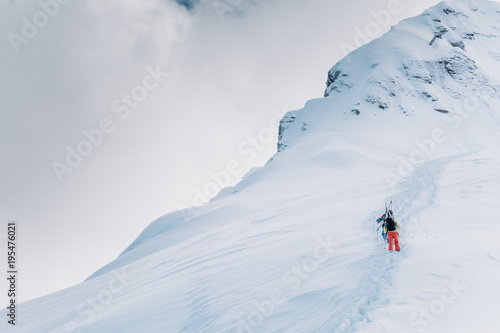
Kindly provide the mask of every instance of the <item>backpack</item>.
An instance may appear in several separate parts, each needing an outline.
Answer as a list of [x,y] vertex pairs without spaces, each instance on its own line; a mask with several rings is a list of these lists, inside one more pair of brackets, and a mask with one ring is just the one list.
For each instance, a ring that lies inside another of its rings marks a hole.
[[394,220],[390,217],[388,218],[387,218],[385,223],[386,223],[387,230],[388,232],[391,231],[396,231],[396,224]]

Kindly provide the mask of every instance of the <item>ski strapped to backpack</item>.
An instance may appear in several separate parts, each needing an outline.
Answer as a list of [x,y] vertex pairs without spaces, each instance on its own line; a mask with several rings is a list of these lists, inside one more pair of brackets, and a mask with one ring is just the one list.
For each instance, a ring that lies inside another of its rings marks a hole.
[[378,232],[381,227],[382,229],[382,236],[385,241],[388,242],[387,234],[386,230],[387,228],[387,231],[391,231],[395,230],[395,226],[394,221],[392,218],[387,221],[388,218],[393,216],[392,205],[392,198],[389,204],[385,203],[385,211],[383,215],[379,218],[377,220],[377,224],[379,224],[378,228],[377,229],[377,240],[378,238]]

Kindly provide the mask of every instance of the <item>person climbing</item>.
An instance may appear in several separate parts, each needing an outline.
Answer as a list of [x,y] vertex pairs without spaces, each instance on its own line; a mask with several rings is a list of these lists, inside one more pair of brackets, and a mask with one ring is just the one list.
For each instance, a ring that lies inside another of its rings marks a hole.
[[395,249],[396,251],[400,251],[399,239],[399,235],[397,231],[397,229],[401,228],[399,223],[395,220],[393,216],[392,211],[388,211],[387,217],[385,220],[383,225],[384,231],[387,235],[387,237],[389,244],[389,251],[393,251],[393,245],[395,245]]
[[385,225],[386,219],[388,218],[389,214],[392,214],[392,210],[387,210],[386,208],[386,211],[381,217],[377,219],[377,223],[380,224],[378,228],[377,227],[377,232],[380,228],[382,230],[381,232],[383,240],[388,243],[387,232]]

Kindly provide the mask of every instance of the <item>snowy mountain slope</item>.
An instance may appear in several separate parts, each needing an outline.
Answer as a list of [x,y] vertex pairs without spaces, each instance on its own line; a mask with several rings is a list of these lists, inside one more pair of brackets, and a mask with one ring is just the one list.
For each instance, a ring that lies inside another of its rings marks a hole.
[[[403,190],[394,198],[405,228],[402,238],[403,252],[395,256],[386,252],[382,244],[376,242],[372,227],[373,220],[379,212],[381,182],[363,180],[346,182],[331,190],[307,194],[255,213],[163,250],[118,272],[126,277],[123,289],[113,295],[110,301],[94,304],[98,306],[93,318],[90,305],[77,309],[86,300],[104,295],[114,277],[113,273],[106,274],[64,291],[26,304],[19,310],[30,315],[31,323],[27,320],[18,329],[27,332],[44,332],[73,323],[82,325],[83,332],[216,332],[237,331],[238,324],[242,332],[260,318],[270,315],[255,332],[347,332],[358,331],[375,332],[383,326],[390,332],[403,330],[410,332],[421,327],[408,324],[410,316],[440,296],[441,290],[457,277],[460,285],[468,286],[460,295],[428,329],[432,332],[442,332],[442,326],[454,332],[470,332],[469,327],[481,327],[483,332],[494,332],[496,322],[491,321],[499,293],[495,288],[495,274],[498,270],[498,247],[494,236],[499,227],[494,218],[499,212],[491,203],[499,188],[498,172],[500,165],[497,151],[485,152],[432,161],[421,166],[408,179]],[[289,301],[271,307],[272,293],[279,289]],[[481,230],[474,229],[476,219],[483,221]],[[455,318],[466,318],[466,326]],[[463,211],[462,206],[472,206],[471,210]],[[477,216],[462,216],[466,212]]]
[[[282,119],[277,153],[267,165],[250,173],[233,189],[233,194],[221,196],[204,206],[169,214],[154,222],[115,260],[79,285],[19,306],[19,326],[5,328],[6,332],[406,332],[498,332],[495,315],[500,292],[495,286],[500,267],[500,247],[495,237],[500,231],[500,208],[495,203],[500,193],[500,120],[498,96],[500,71],[500,6],[486,1],[444,2],[417,17],[403,21],[383,37],[356,50],[330,70],[325,98],[309,101],[303,109],[287,115]],[[402,253],[388,253],[374,228],[384,202],[392,197],[396,214],[402,225]],[[427,45],[437,31],[444,35],[437,48]]]

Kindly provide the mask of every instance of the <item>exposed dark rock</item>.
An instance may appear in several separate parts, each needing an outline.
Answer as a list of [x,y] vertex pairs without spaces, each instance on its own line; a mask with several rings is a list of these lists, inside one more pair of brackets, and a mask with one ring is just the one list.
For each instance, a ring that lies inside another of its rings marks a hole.
[[450,63],[450,61],[448,60],[443,60],[438,63],[440,63],[444,65],[445,69],[449,75],[454,76],[456,73],[456,71]]
[[438,26],[440,27],[436,27],[438,33],[442,35],[441,36],[449,31],[448,30],[448,29],[443,26]]
[[402,64],[406,77],[412,80],[416,80],[428,84],[433,84],[433,78],[428,68],[431,65],[426,62],[418,61],[410,61],[412,62]]
[[332,83],[334,83],[336,81],[339,76],[341,72],[337,70],[338,71],[330,72],[328,74],[328,78],[326,84],[328,88]]
[[380,96],[368,95],[365,100],[366,102],[376,105],[380,109],[386,110],[390,105],[391,104],[387,101],[383,101]]
[[446,114],[450,113],[449,112],[448,110],[435,108],[434,110],[441,113]]
[[436,101],[439,99],[433,96],[429,93],[427,91],[423,91],[418,93],[420,94],[420,95],[426,98],[431,100],[432,101]]
[[456,11],[454,9],[447,7],[449,8],[444,8],[443,11],[445,13],[448,15],[452,14],[452,15],[456,16],[458,15]]
[[454,47],[458,47],[465,51],[465,45],[463,41],[461,40],[457,41],[451,41],[450,44]]
[[277,151],[280,152],[286,149],[287,145],[283,141],[283,135],[286,129],[288,129],[295,120],[295,117],[290,116],[287,114],[281,119],[279,127],[278,140],[277,147]]
[[474,61],[467,57],[458,55],[453,57],[442,60],[438,62],[443,65],[447,73],[454,78],[460,80],[473,79],[477,67]]
[[388,108],[390,106],[388,105],[390,104],[383,102],[379,104],[378,107],[380,109],[384,110]]
[[467,33],[463,36],[461,37],[464,39],[474,40],[475,38],[474,39],[475,34],[473,33]]
[[332,91],[339,92],[343,91],[347,89],[351,89],[353,87],[353,83],[349,83],[343,79],[349,77],[349,74],[343,73],[339,70],[330,70],[328,74],[328,78],[326,83],[327,87],[324,93],[324,97],[325,97],[329,96]]

